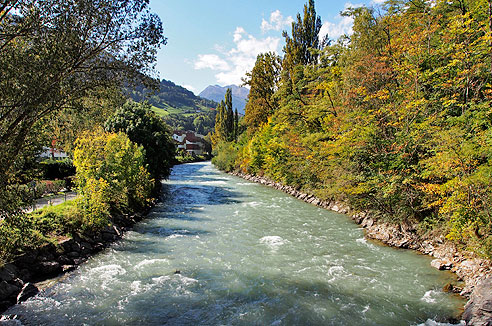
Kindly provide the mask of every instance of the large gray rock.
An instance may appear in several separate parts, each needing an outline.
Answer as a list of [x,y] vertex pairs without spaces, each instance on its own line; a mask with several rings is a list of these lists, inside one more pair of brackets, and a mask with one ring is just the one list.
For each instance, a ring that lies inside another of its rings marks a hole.
[[492,276],[490,276],[476,287],[471,296],[470,299],[465,307],[463,318],[466,322],[466,325],[473,326],[492,326]]
[[13,280],[15,278],[18,271],[16,267],[14,265],[10,264],[7,264],[0,268],[0,281],[4,281],[8,282]]
[[17,299],[17,304],[22,302],[34,296],[38,293],[39,293],[39,289],[34,285],[31,283],[26,283],[23,287],[20,293],[18,294]]
[[16,286],[6,282],[7,281],[3,281],[1,282],[0,283],[0,300],[4,300],[7,299],[11,296],[19,291],[21,289]]
[[61,264],[55,261],[52,261],[48,262],[40,262],[38,265],[38,272],[44,275],[51,275],[62,272],[61,271]]

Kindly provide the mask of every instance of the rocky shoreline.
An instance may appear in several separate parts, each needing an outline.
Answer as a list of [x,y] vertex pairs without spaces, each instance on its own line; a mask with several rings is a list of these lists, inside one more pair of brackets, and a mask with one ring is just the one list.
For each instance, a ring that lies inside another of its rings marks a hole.
[[57,244],[49,244],[35,250],[30,251],[18,257],[11,262],[0,267],[0,314],[11,306],[24,301],[37,294],[40,290],[35,284],[61,275],[75,269],[93,255],[105,249],[115,241],[121,238],[125,231],[129,229],[136,223],[144,218],[150,209],[141,213],[128,216],[118,216],[114,217],[111,225],[96,233],[75,234],[72,238],[60,239]]
[[479,258],[470,253],[460,251],[451,243],[441,236],[436,238],[426,238],[419,236],[415,225],[405,224],[396,225],[380,221],[368,212],[355,212],[345,204],[338,202],[323,201],[311,194],[301,192],[293,187],[284,185],[264,177],[233,172],[232,175],[280,190],[292,196],[311,204],[337,212],[349,215],[354,221],[365,229],[366,237],[380,241],[390,246],[407,249],[412,249],[435,258],[430,265],[440,270],[449,270],[455,273],[464,286],[460,286],[453,284],[448,285],[445,290],[458,293],[468,299],[463,315],[466,325],[481,326],[492,326],[492,265],[491,261]]

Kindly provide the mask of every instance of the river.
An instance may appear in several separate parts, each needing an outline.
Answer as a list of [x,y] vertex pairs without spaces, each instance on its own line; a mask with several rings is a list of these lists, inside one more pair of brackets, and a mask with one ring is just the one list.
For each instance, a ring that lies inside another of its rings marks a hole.
[[37,296],[5,312],[18,315],[23,325],[379,325],[435,325],[457,314],[464,303],[458,296],[442,292],[442,287],[453,278],[451,274],[438,271],[430,266],[430,258],[408,250],[399,250],[379,245],[364,239],[363,230],[346,216],[310,205],[276,190],[219,172],[209,162],[175,166],[170,179],[163,182],[163,199],[152,211],[146,220],[138,224],[119,241]]

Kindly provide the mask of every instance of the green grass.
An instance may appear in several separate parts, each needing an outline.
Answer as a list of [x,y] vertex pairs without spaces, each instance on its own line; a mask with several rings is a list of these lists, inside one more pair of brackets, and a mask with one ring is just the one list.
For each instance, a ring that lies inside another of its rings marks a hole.
[[73,200],[69,200],[57,205],[49,206],[49,205],[42,208],[31,213],[29,214],[34,217],[39,216],[50,213],[53,213],[59,215],[64,215],[69,214],[70,209],[75,206],[75,201]]
[[169,113],[166,109],[159,108],[154,106],[152,106],[151,110],[157,114],[157,115],[161,117],[164,117],[170,114]]
[[[170,114],[175,114],[182,115],[187,117],[191,116],[196,115],[196,111],[197,109],[193,107],[184,106],[179,108],[172,107],[168,105],[165,103],[163,103],[163,107],[159,107],[153,106],[152,105],[151,110],[161,117],[164,117]],[[210,108],[200,105],[199,108],[201,111],[205,112],[210,110]]]

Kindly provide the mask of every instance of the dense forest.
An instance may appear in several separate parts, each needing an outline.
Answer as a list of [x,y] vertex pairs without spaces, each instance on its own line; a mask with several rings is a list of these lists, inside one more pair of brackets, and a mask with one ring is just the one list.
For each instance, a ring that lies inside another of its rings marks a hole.
[[245,79],[251,89],[244,118],[240,122],[241,135],[233,138],[222,136],[221,123],[217,122],[214,138],[215,164],[225,170],[264,175],[316,195],[322,199],[345,201],[356,210],[368,210],[380,218],[398,223],[408,222],[417,223],[420,233],[442,234],[463,247],[492,258],[492,111],[490,103],[492,96],[492,1],[488,0],[389,0],[380,8],[359,7],[346,10],[342,15],[354,18],[353,34],[335,40],[319,39],[321,20],[315,10],[314,1],[310,0],[292,24],[292,30],[282,32],[286,42],[283,58],[269,52],[258,55],[255,66]]

